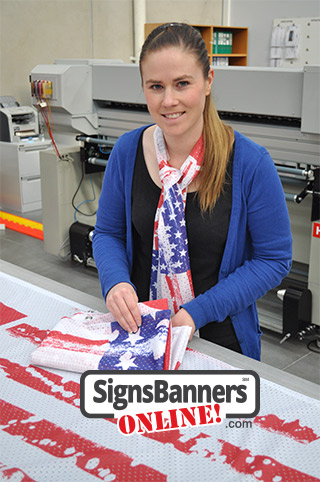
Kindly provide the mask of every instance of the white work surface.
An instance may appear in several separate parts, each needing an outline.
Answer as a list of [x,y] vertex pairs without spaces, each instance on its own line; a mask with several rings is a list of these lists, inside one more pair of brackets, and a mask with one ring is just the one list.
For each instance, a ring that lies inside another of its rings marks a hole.
[[319,481],[320,415],[319,389],[317,385],[202,340],[194,338],[190,344],[181,368],[187,370],[212,370],[241,368],[255,370],[261,377],[260,413],[253,418],[251,427],[231,428],[227,419],[220,425],[196,427],[152,434],[125,436],[120,434],[114,421],[103,419],[87,419],[81,413],[79,407],[79,374],[29,366],[31,353],[62,316],[69,315],[80,309],[105,310],[103,301],[2,261],[0,301],[3,315],[0,321],[1,339],[1,387],[0,474],[4,480],[50,482],[103,480],[128,482],[161,481],[201,481],[205,482],[220,481],[307,482]]

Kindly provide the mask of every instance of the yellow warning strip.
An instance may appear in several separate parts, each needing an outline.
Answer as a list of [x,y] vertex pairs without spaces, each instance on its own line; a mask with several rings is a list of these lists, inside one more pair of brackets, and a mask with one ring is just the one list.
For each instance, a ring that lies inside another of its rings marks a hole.
[[0,212],[0,218],[11,222],[25,226],[32,229],[36,229],[42,231],[43,231],[43,224],[38,222],[34,221],[14,215],[1,211]]

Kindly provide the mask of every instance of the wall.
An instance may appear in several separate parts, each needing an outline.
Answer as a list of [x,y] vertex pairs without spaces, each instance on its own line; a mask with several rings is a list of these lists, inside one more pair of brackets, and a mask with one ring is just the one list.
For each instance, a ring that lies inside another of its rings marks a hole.
[[311,17],[320,15],[320,4],[319,0],[230,0],[230,25],[235,26],[247,26],[249,30],[248,51],[248,66],[269,66],[269,48],[270,44],[273,19],[278,18],[303,17]]
[[[50,64],[59,58],[119,58],[126,62],[130,62],[130,58],[133,54],[133,15],[132,0],[0,0],[0,95],[13,95],[21,105],[30,105],[29,82],[30,71],[38,64]],[[146,0],[146,22],[186,21],[192,23],[220,23],[222,0],[162,0]]]
[[0,91],[1,95],[13,95],[22,104],[30,105],[29,88],[29,78],[30,70],[36,65],[42,63],[51,63],[57,58],[65,57],[80,58],[89,57],[90,47],[88,42],[90,25],[89,20],[89,2],[85,0],[66,0],[62,1],[44,0],[1,0],[0,22],[1,64]]
[[217,24],[221,25],[222,5],[224,0],[211,0],[207,1],[197,0],[147,0],[146,7],[147,23],[163,23],[172,21],[183,22],[194,24],[202,24],[206,25]]
[[29,82],[29,75],[32,68],[39,64],[50,64],[59,58],[120,58],[128,62],[132,51],[132,0],[0,0],[0,61],[1,65],[0,84],[0,95],[13,95],[21,105],[30,105]]
[[[129,63],[133,52],[133,15],[132,0],[0,0],[0,95],[13,95],[23,105],[30,105],[29,83],[28,79],[31,69],[38,64],[51,64],[56,58],[119,58]],[[230,26],[249,26],[249,40],[248,65],[267,66],[269,59],[269,46],[273,18],[320,16],[320,0],[146,0],[146,21],[150,23],[173,21],[182,21],[198,24],[222,24],[223,8],[230,4]]]
[[130,58],[133,54],[133,15],[132,0],[92,0],[93,40],[93,58],[116,58],[121,59],[126,62],[130,62]]

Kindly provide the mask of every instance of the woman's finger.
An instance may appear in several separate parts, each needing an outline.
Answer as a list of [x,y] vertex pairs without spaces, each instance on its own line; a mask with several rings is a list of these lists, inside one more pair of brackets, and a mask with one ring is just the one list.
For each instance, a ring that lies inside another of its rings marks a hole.
[[134,289],[129,283],[120,283],[114,286],[109,292],[106,301],[107,308],[108,308],[114,317],[125,330],[129,332],[136,332],[141,323],[141,317],[137,303],[138,303],[138,299]]

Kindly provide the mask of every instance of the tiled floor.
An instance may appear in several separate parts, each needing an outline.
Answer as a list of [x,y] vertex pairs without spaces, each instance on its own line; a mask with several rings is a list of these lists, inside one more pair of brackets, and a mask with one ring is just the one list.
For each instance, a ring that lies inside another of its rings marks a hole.
[[[88,268],[70,261],[62,261],[56,257],[45,252],[43,248],[43,242],[39,240],[7,229],[8,230],[0,230],[0,254],[2,259],[26,269],[96,297],[102,297],[97,273],[94,268]],[[311,381],[319,383],[320,379],[320,355],[311,351],[307,346],[309,342],[315,339],[314,335],[300,342],[294,339],[287,340],[284,344],[280,345],[281,335],[265,329],[262,338],[262,361],[272,366]],[[18,215],[41,222],[41,210],[26,214]]]

